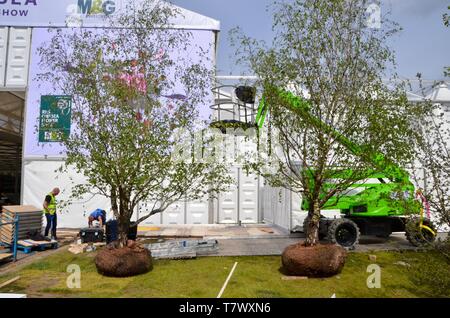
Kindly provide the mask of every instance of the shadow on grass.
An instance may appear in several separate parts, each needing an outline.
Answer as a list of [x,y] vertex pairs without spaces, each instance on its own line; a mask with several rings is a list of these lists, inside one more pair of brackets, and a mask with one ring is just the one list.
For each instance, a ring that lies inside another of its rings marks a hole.
[[281,265],[278,269],[278,272],[283,275],[286,276],[293,276],[282,266]]

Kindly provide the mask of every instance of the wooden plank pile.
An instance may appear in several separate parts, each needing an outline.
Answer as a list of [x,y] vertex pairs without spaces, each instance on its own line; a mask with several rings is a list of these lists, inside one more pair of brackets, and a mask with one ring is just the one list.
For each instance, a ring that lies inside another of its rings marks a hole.
[[[27,239],[30,232],[38,231],[40,233],[42,229],[42,224],[43,214],[42,209],[37,208],[33,206],[28,205],[26,206],[3,206],[3,207],[0,219],[2,223],[5,223],[14,221],[16,216],[20,217],[19,218],[18,233],[18,240]],[[8,224],[6,225],[0,226],[0,241],[6,244],[12,244],[14,241],[14,235],[17,227],[13,224]]]
[[7,286],[15,282],[20,279],[20,276],[18,276],[16,277],[11,279],[7,281],[0,284],[0,288],[2,288]]
[[31,253],[34,250],[43,251],[50,248],[54,249],[58,248],[58,243],[56,240],[46,241],[37,241],[29,239],[30,240],[20,240],[19,239],[17,248],[27,254]]
[[9,260],[12,258],[12,254],[8,253],[0,253],[0,262],[4,261]]
[[33,240],[29,239],[31,240],[19,240],[18,243],[19,245],[27,247],[34,247],[42,245],[50,245],[58,242],[54,240],[48,241],[37,241]]

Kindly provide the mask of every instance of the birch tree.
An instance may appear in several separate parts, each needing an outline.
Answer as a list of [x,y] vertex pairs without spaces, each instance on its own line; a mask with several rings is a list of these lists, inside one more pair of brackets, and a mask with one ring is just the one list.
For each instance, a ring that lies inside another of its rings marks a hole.
[[[321,210],[332,200],[336,203],[351,186],[379,172],[387,174],[394,182],[407,177],[400,167],[411,162],[414,152],[412,146],[416,133],[411,124],[422,110],[409,104],[405,95],[405,89],[396,79],[394,54],[387,44],[388,39],[398,32],[400,26],[384,17],[380,17],[382,24],[372,20],[371,2],[362,0],[332,1],[295,0],[288,2],[275,2],[274,7],[274,40],[271,46],[246,36],[238,28],[232,31],[232,38],[237,47],[237,59],[259,78],[257,85],[269,108],[266,145],[261,145],[256,156],[247,166],[262,175],[269,184],[276,187],[284,187],[302,196],[308,210],[307,238],[306,245],[310,246],[318,243],[318,230]],[[297,110],[292,107],[292,97],[291,93],[296,96]]]
[[[176,8],[162,1],[144,0],[140,6],[135,7],[130,4],[126,13],[108,19],[114,28],[106,30],[79,28],[71,30],[51,29],[52,39],[40,48],[41,65],[49,71],[39,74],[38,80],[54,83],[57,91],[73,97],[72,116],[73,129],[70,136],[60,141],[65,147],[66,162],[62,170],[72,167],[87,178],[87,183],[74,185],[71,200],[88,195],[103,195],[110,199],[112,209],[119,224],[119,235],[122,245],[126,244],[130,221],[134,211],[140,206],[140,218],[135,223],[139,224],[155,214],[162,213],[172,204],[181,200],[197,200],[213,196],[225,188],[231,180],[226,175],[227,168],[220,162],[212,160],[205,161],[191,151],[191,137],[199,131],[204,123],[198,106],[208,105],[213,73],[205,48],[190,45],[194,37],[189,31],[172,28],[171,19],[181,14]],[[203,147],[207,147],[208,142],[205,138]]]

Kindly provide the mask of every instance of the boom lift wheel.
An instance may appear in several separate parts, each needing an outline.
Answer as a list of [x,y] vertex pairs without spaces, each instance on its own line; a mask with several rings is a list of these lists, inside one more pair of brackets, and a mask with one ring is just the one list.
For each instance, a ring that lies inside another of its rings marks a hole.
[[340,218],[342,219],[337,219],[332,222],[328,229],[328,238],[331,242],[339,245],[345,248],[352,248],[358,244],[360,236],[360,231],[356,223],[349,219],[345,218]]
[[[420,217],[415,217],[407,221],[405,228],[405,232],[407,240],[413,245],[417,247],[423,246],[434,242],[436,238],[435,232],[437,234],[436,228],[430,220],[426,218],[423,219],[423,227],[420,226]],[[431,233],[430,229],[433,231]]]

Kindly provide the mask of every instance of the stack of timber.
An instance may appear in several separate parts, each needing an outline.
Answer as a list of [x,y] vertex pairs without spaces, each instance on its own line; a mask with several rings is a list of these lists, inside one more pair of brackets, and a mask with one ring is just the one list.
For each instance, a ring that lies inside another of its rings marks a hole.
[[[15,220],[17,215],[19,219],[18,230],[18,240],[27,239],[30,233],[35,232],[41,232],[42,228],[42,222],[43,214],[42,209],[37,208],[33,206],[28,205],[26,206],[3,206],[1,217],[1,223],[9,223]],[[14,241],[14,236],[17,229],[15,224],[9,224],[0,226],[0,242],[7,244],[12,244]]]
[[9,261],[12,257],[12,254],[8,253],[0,253],[0,263],[5,261]]
[[37,241],[29,239],[30,240],[20,240],[19,239],[17,248],[27,254],[31,253],[34,250],[43,251],[50,248],[54,249],[58,248],[58,243],[56,240],[46,241]]

